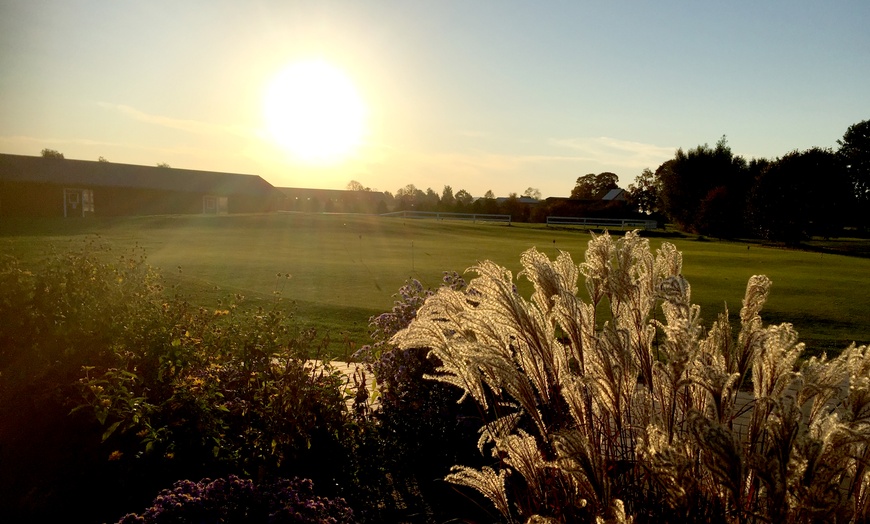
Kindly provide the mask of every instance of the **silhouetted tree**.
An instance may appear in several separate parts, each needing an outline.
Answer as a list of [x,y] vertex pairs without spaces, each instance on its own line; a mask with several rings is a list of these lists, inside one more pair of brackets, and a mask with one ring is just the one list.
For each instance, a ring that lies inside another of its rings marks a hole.
[[355,180],[352,180],[347,184],[346,189],[350,191],[372,191],[372,189],[363,185],[359,182]]
[[541,200],[542,194],[540,190],[532,187],[528,187],[523,194],[524,197],[532,198],[536,200]]
[[474,200],[472,196],[469,192],[464,189],[460,189],[455,195],[455,199],[457,203],[463,206],[467,206],[471,204]]
[[863,227],[870,226],[870,120],[864,120],[849,127],[841,140],[837,141],[840,147],[838,154],[841,158],[847,174],[852,184],[856,200],[856,222]]
[[41,155],[43,158],[58,159],[64,159],[64,155],[59,151],[52,149],[46,148],[41,151]]
[[425,211],[436,211],[440,203],[440,199],[437,193],[430,186],[426,191],[422,198],[418,199],[419,203],[419,209]]
[[473,210],[478,213],[485,213],[494,214],[500,212],[498,203],[492,190],[487,190],[482,198],[474,201]]
[[163,168],[168,169],[172,167],[167,163],[165,162],[160,162],[156,164],[156,167],[161,168]]
[[105,157],[101,156],[99,156],[98,161],[99,162],[103,163],[107,163],[109,162]]
[[770,164],[760,174],[752,191],[750,202],[750,208],[756,232],[764,238],[794,244],[813,235],[834,236],[840,232],[854,201],[851,184],[840,158],[833,151],[816,147],[802,152],[794,151]]
[[635,183],[629,184],[627,191],[629,200],[632,206],[644,213],[651,214],[660,211],[660,182],[657,176],[649,168],[645,168],[642,173],[635,178]]
[[576,181],[575,186],[571,192],[570,198],[584,200],[598,200],[605,196],[610,190],[618,188],[618,176],[610,172],[605,172],[598,174],[589,174],[579,177]]
[[741,214],[735,214],[735,209],[742,207],[740,202],[735,202],[736,198],[731,193],[728,187],[721,185],[710,190],[701,201],[697,209],[695,229],[699,232],[720,238],[734,238],[743,231],[743,221]]
[[442,194],[440,198],[440,202],[441,208],[446,210],[450,210],[454,208],[456,204],[456,199],[453,193],[452,187],[446,184],[443,189]]
[[527,221],[529,213],[528,206],[524,205],[519,202],[519,197],[516,192],[512,192],[504,202],[500,205],[500,213],[511,215],[512,221],[521,222]]
[[[736,225],[743,226],[746,197],[753,183],[743,157],[733,155],[724,135],[713,148],[705,144],[685,152],[681,149],[677,150],[674,158],[664,163],[656,172],[658,176],[662,210],[681,228],[705,234],[712,232],[705,230],[705,225],[720,222],[723,216],[727,215]],[[708,221],[703,224],[700,220],[701,203],[707,200]],[[708,214],[714,209],[718,218],[714,218]]]
[[417,203],[418,195],[423,193],[413,184],[408,184],[405,186],[397,190],[395,195],[396,207],[400,210],[410,210],[415,208]]

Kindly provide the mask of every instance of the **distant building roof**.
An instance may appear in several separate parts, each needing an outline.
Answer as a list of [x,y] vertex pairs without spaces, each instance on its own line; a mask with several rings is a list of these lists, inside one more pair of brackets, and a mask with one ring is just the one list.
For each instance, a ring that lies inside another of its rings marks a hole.
[[602,199],[606,201],[612,201],[616,200],[619,201],[623,201],[627,199],[625,190],[620,188],[616,188],[609,191]]
[[[516,202],[524,204],[536,204],[540,201],[537,199],[525,196],[521,196],[516,198]],[[509,200],[511,197],[499,197],[495,200],[500,204],[501,204]]]
[[75,186],[92,186],[142,188],[195,193],[212,193],[220,195],[240,194],[258,196],[265,195],[275,190],[273,186],[259,176],[253,175],[146,166],[70,159],[57,159],[0,153],[0,181],[48,183]]
[[277,187],[276,189],[288,198],[299,197],[311,197],[337,199],[349,196],[353,196],[359,199],[364,199],[380,201],[386,199],[386,193],[378,191],[365,191],[345,190],[327,189],[305,188]]

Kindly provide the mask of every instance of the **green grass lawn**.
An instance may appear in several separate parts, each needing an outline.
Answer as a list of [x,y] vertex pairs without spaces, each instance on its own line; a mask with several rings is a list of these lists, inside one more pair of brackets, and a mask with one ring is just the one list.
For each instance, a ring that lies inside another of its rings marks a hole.
[[[0,251],[32,262],[43,258],[53,249],[81,248],[89,239],[112,246],[112,253],[128,252],[137,245],[145,249],[150,264],[160,268],[167,281],[194,302],[211,308],[229,294],[243,294],[252,305],[272,305],[280,293],[282,307],[292,306],[300,322],[330,336],[330,353],[341,356],[367,342],[368,318],[392,307],[394,293],[411,276],[434,288],[439,284],[443,271],[463,271],[478,260],[491,259],[517,273],[520,253],[533,245],[552,257],[559,249],[569,251],[577,262],[581,262],[590,233],[581,230],[549,229],[541,225],[521,224],[505,225],[364,216],[281,214],[238,216],[166,216],[76,220],[7,220],[0,222]],[[763,315],[766,322],[793,322],[812,352],[840,350],[853,341],[870,343],[870,259],[790,250],[728,242],[650,238],[654,250],[665,240],[674,243],[684,254],[684,273],[692,285],[692,300],[702,306],[702,315],[709,324],[727,305],[732,317],[738,313],[748,277],[764,273],[774,281],[771,297]],[[277,276],[291,273],[290,279]]]

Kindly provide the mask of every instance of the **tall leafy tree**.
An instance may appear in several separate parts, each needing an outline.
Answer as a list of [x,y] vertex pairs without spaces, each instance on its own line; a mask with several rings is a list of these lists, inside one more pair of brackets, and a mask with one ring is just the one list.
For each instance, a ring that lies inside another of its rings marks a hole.
[[452,187],[449,185],[445,185],[443,189],[442,194],[440,200],[441,207],[446,209],[454,207],[456,203],[456,198],[453,191]]
[[470,205],[473,201],[473,197],[469,192],[464,189],[460,189],[460,190],[456,192],[455,197],[457,204],[462,204],[460,205],[466,206]]
[[491,189],[486,191],[482,198],[474,202],[474,208],[475,212],[490,213],[500,213],[498,202],[494,193]]
[[426,195],[413,184],[407,184],[407,185],[397,190],[395,196],[396,208],[400,210],[409,210],[415,208],[421,196]]
[[[705,144],[689,150],[678,149],[674,158],[661,165],[656,173],[660,182],[660,194],[663,211],[681,228],[706,234],[719,234],[705,226],[727,220],[740,227],[744,223],[745,201],[752,182],[745,159],[734,155],[723,136],[713,148]],[[702,209],[706,216],[701,216]]]
[[844,165],[847,174],[852,184],[856,199],[856,207],[858,222],[866,228],[870,223],[870,119],[849,126],[842,139],[837,141],[840,147],[838,153]]
[[420,209],[424,211],[435,211],[439,205],[440,201],[440,197],[434,189],[430,187],[426,191],[422,198],[419,200],[420,204]]
[[596,175],[591,173],[580,177],[576,180],[575,186],[571,192],[570,198],[574,199],[589,200],[598,200],[607,194],[608,191],[618,188],[618,176],[610,172],[604,172]]
[[816,147],[805,151],[794,151],[773,162],[761,172],[753,189],[750,201],[751,213],[756,232],[764,238],[794,244],[813,235],[834,236],[840,232],[850,213],[854,197],[849,179],[840,157],[831,150]]
[[660,208],[660,182],[658,176],[648,168],[645,168],[642,173],[635,178],[635,182],[629,185],[627,189],[629,199],[633,206],[645,213],[649,214],[658,212]]

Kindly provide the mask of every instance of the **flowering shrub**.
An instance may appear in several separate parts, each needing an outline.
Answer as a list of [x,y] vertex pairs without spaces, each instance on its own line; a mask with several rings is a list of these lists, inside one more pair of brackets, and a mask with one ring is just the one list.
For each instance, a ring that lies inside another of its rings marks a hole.
[[[416,317],[417,311],[434,292],[425,288],[418,280],[410,279],[400,288],[393,309],[370,319],[372,344],[362,348],[355,356],[365,362],[376,378],[380,403],[375,414],[378,423],[381,464],[389,474],[385,477],[393,482],[393,495],[399,500],[387,502],[406,507],[411,511],[443,514],[456,509],[456,500],[447,501],[440,478],[447,473],[449,464],[468,459],[467,444],[474,443],[480,423],[476,413],[456,404],[462,393],[455,387],[424,380],[424,375],[433,372],[438,365],[437,359],[428,358],[428,349],[421,347],[398,349],[390,341],[395,334],[406,327]],[[457,272],[444,272],[441,288],[461,290],[467,285]]]
[[176,482],[172,489],[163,490],[153,501],[153,505],[139,514],[128,514],[120,520],[118,524],[211,523],[232,522],[283,524],[340,524],[353,522],[353,512],[342,499],[330,499],[313,495],[313,481],[306,479],[280,479],[272,483],[256,485],[250,480],[231,475],[217,480],[204,479],[199,482],[184,480]]
[[[442,364],[430,378],[458,387],[489,416],[477,446],[492,453],[492,463],[482,468],[455,466],[447,481],[474,489],[487,498],[506,521],[551,522],[595,521],[794,522],[866,522],[870,513],[870,361],[869,348],[852,346],[834,359],[813,357],[797,366],[803,347],[791,325],[764,326],[759,315],[772,283],[763,275],[749,278],[736,339],[724,313],[705,334],[688,282],[681,275],[682,258],[672,244],[664,243],[654,256],[646,240],[631,232],[615,242],[608,234],[590,240],[584,262],[577,265],[565,251],[553,261],[534,249],[522,253],[522,273],[535,287],[530,301],[518,294],[510,272],[488,261],[471,268],[477,275],[464,291],[442,288],[427,300],[408,327],[392,339],[401,348],[429,347]],[[578,280],[583,275],[588,302],[579,297]],[[659,304],[665,319],[659,323],[652,314]],[[752,394],[740,391],[751,384]]]
[[[354,356],[369,365],[378,382],[379,392],[386,397],[382,401],[391,402],[409,394],[408,388],[414,388],[419,382],[421,366],[425,366],[425,353],[398,350],[390,341],[395,334],[409,325],[426,299],[434,294],[433,290],[424,288],[421,282],[415,279],[409,279],[398,291],[393,307],[390,311],[370,318],[372,344],[363,346]],[[442,286],[457,290],[463,289],[466,284],[463,278],[456,272],[445,272],[442,281]]]

